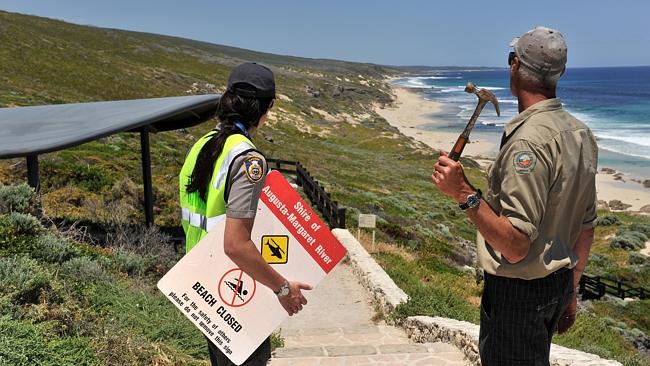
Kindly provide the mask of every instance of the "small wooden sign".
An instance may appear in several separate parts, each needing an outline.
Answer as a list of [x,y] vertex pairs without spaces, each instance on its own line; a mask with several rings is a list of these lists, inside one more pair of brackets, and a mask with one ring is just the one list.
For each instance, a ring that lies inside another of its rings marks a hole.
[[359,222],[358,227],[361,228],[376,228],[376,215],[372,214],[360,214],[359,217]]

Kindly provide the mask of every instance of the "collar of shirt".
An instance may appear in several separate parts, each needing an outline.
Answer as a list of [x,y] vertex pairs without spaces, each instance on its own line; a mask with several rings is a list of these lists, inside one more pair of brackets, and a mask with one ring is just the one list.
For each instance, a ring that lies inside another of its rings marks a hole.
[[562,106],[561,102],[559,98],[552,98],[536,103],[517,115],[506,125],[505,130],[506,137],[508,137],[522,124],[530,117],[535,114],[542,112],[560,109]]

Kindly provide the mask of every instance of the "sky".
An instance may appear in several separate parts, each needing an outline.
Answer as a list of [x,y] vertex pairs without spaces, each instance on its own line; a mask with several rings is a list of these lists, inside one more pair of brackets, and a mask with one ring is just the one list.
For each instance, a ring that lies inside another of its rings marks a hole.
[[367,62],[388,65],[465,66],[492,66],[505,67],[511,39],[538,25],[544,25],[561,31],[568,43],[570,67],[627,66],[650,65],[650,34],[647,17],[650,12],[650,1],[644,0],[567,0],[517,1],[482,0],[423,1],[343,0],[249,0],[245,1],[197,0],[115,0],[105,1],[83,0],[0,0],[0,9],[9,11],[55,18],[75,23],[171,35],[277,54]]

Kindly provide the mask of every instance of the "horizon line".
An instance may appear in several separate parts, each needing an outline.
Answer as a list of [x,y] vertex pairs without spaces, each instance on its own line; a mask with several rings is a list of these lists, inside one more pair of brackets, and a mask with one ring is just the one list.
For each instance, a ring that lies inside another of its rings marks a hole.
[[[197,42],[204,42],[212,45],[228,47],[270,55],[286,57],[293,57],[306,59],[347,62],[351,63],[368,64],[391,68],[456,68],[507,69],[507,66],[492,66],[442,65],[393,65],[386,63],[354,60],[342,58],[339,59],[335,58],[307,56],[269,52],[246,48],[240,46],[200,39],[196,39],[178,35],[131,29],[118,28],[109,26],[100,26],[92,24],[84,24],[60,18],[50,17],[42,15],[9,11],[1,8],[0,12],[30,16],[53,20],[73,25],[91,27],[100,29],[149,34],[150,35],[163,36],[177,38]],[[625,68],[650,67],[650,64],[646,65],[622,65],[588,66],[575,66],[567,67],[567,69],[590,68]]]

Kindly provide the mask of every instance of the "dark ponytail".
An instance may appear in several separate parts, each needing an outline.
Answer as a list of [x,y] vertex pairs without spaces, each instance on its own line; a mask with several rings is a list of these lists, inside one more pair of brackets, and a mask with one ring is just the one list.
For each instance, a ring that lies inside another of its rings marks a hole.
[[234,134],[245,134],[235,124],[235,122],[241,122],[247,130],[258,126],[261,118],[268,110],[272,106],[273,98],[249,98],[240,96],[227,91],[221,96],[217,110],[216,115],[220,123],[218,129],[210,136],[208,141],[203,146],[199,153],[186,190],[189,193],[198,191],[203,201],[207,201],[207,193],[212,177],[215,163],[222,152],[226,141],[228,137]]

